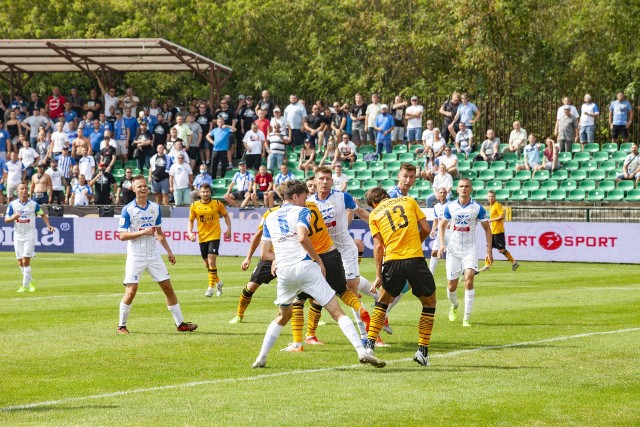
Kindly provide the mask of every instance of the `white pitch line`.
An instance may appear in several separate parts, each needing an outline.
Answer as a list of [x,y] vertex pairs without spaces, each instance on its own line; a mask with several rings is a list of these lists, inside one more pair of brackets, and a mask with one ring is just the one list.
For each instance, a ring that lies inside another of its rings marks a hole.
[[[237,378],[228,378],[193,382],[127,390],[115,392],[83,396],[4,407],[0,408],[0,412],[6,412],[71,403],[81,401],[117,397],[126,395],[193,387],[204,385],[208,385],[254,381],[292,375],[327,372],[337,370],[352,369],[363,366],[360,364],[349,365],[323,368],[299,370]],[[441,354],[432,355],[431,358],[446,358],[455,357],[464,354],[532,345],[546,343],[563,341],[601,335],[608,335],[640,331],[640,327],[609,331],[595,332],[564,336],[538,340],[501,345],[477,347],[473,349],[459,350]],[[411,357],[387,361],[388,364],[411,361]]]

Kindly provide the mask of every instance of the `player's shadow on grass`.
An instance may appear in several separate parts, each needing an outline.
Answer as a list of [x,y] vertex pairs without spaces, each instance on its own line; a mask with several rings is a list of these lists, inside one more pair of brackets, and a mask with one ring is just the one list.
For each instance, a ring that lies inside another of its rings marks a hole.
[[45,406],[26,408],[5,409],[1,412],[12,413],[23,412],[27,413],[32,412],[40,412],[63,411],[75,410],[94,409],[117,409],[121,406],[113,405],[93,405],[71,406],[67,406],[51,405],[49,406]]

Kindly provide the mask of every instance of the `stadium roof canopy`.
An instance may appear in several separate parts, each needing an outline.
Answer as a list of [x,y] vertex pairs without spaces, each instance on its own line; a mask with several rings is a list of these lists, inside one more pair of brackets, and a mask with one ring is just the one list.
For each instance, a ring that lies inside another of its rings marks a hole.
[[220,90],[232,73],[232,69],[174,43],[160,38],[146,39],[28,39],[0,40],[0,79],[4,80],[15,90],[21,90],[34,73],[83,72],[98,80],[106,86],[114,85],[127,72],[174,72],[179,71],[195,73],[210,83],[211,97],[220,95]]

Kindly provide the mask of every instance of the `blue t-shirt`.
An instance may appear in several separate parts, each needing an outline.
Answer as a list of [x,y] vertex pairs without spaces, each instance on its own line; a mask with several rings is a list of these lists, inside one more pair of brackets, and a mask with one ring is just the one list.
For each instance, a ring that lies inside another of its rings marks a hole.
[[63,113],[65,118],[66,122],[70,122],[73,121],[78,118],[78,116],[76,112],[72,110],[70,112],[66,112],[66,111]]
[[478,110],[477,106],[469,101],[466,105],[462,104],[458,106],[457,112],[459,115],[459,122],[464,122],[468,127],[474,124],[470,122],[473,119],[474,115]]
[[377,132],[377,141],[391,141],[391,133],[383,134],[394,126],[394,121],[393,117],[389,114],[384,114],[380,113],[376,118],[375,123],[375,127],[381,128],[383,130]]
[[220,128],[216,127],[211,131],[209,135],[214,139],[214,144],[213,151],[227,151],[229,147],[229,137],[232,131],[228,128]]
[[537,146],[529,144],[525,146],[523,150],[523,154],[526,158],[529,165],[536,164],[540,164],[540,152]]
[[100,130],[98,131],[92,131],[89,136],[90,142],[92,149],[93,152],[96,153],[100,152],[100,143],[104,138],[104,131]]
[[123,118],[125,125],[125,127],[129,129],[130,133],[129,136],[129,140],[130,142],[134,140],[136,133],[137,135],[137,130],[139,126],[139,124],[136,118],[132,116],[132,117],[129,118],[125,117]]
[[611,103],[609,110],[613,112],[613,116],[612,125],[626,125],[628,118],[628,114],[631,109],[631,104],[626,100],[622,101],[616,100]]
[[3,129],[1,130],[0,131],[0,152],[6,152],[7,150],[7,143],[11,138],[9,132]]

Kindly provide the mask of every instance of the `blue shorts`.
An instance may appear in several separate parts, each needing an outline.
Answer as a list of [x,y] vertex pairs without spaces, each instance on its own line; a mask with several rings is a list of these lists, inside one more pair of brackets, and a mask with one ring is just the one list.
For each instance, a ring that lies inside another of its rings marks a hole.
[[591,143],[595,142],[595,126],[591,125],[592,126],[580,126],[580,142],[582,143],[587,142]]
[[411,141],[420,141],[421,139],[422,133],[422,129],[423,128],[419,127],[418,128],[414,128],[408,129],[408,140]]
[[165,194],[169,194],[169,177],[158,182],[152,180],[152,192],[154,193]]

